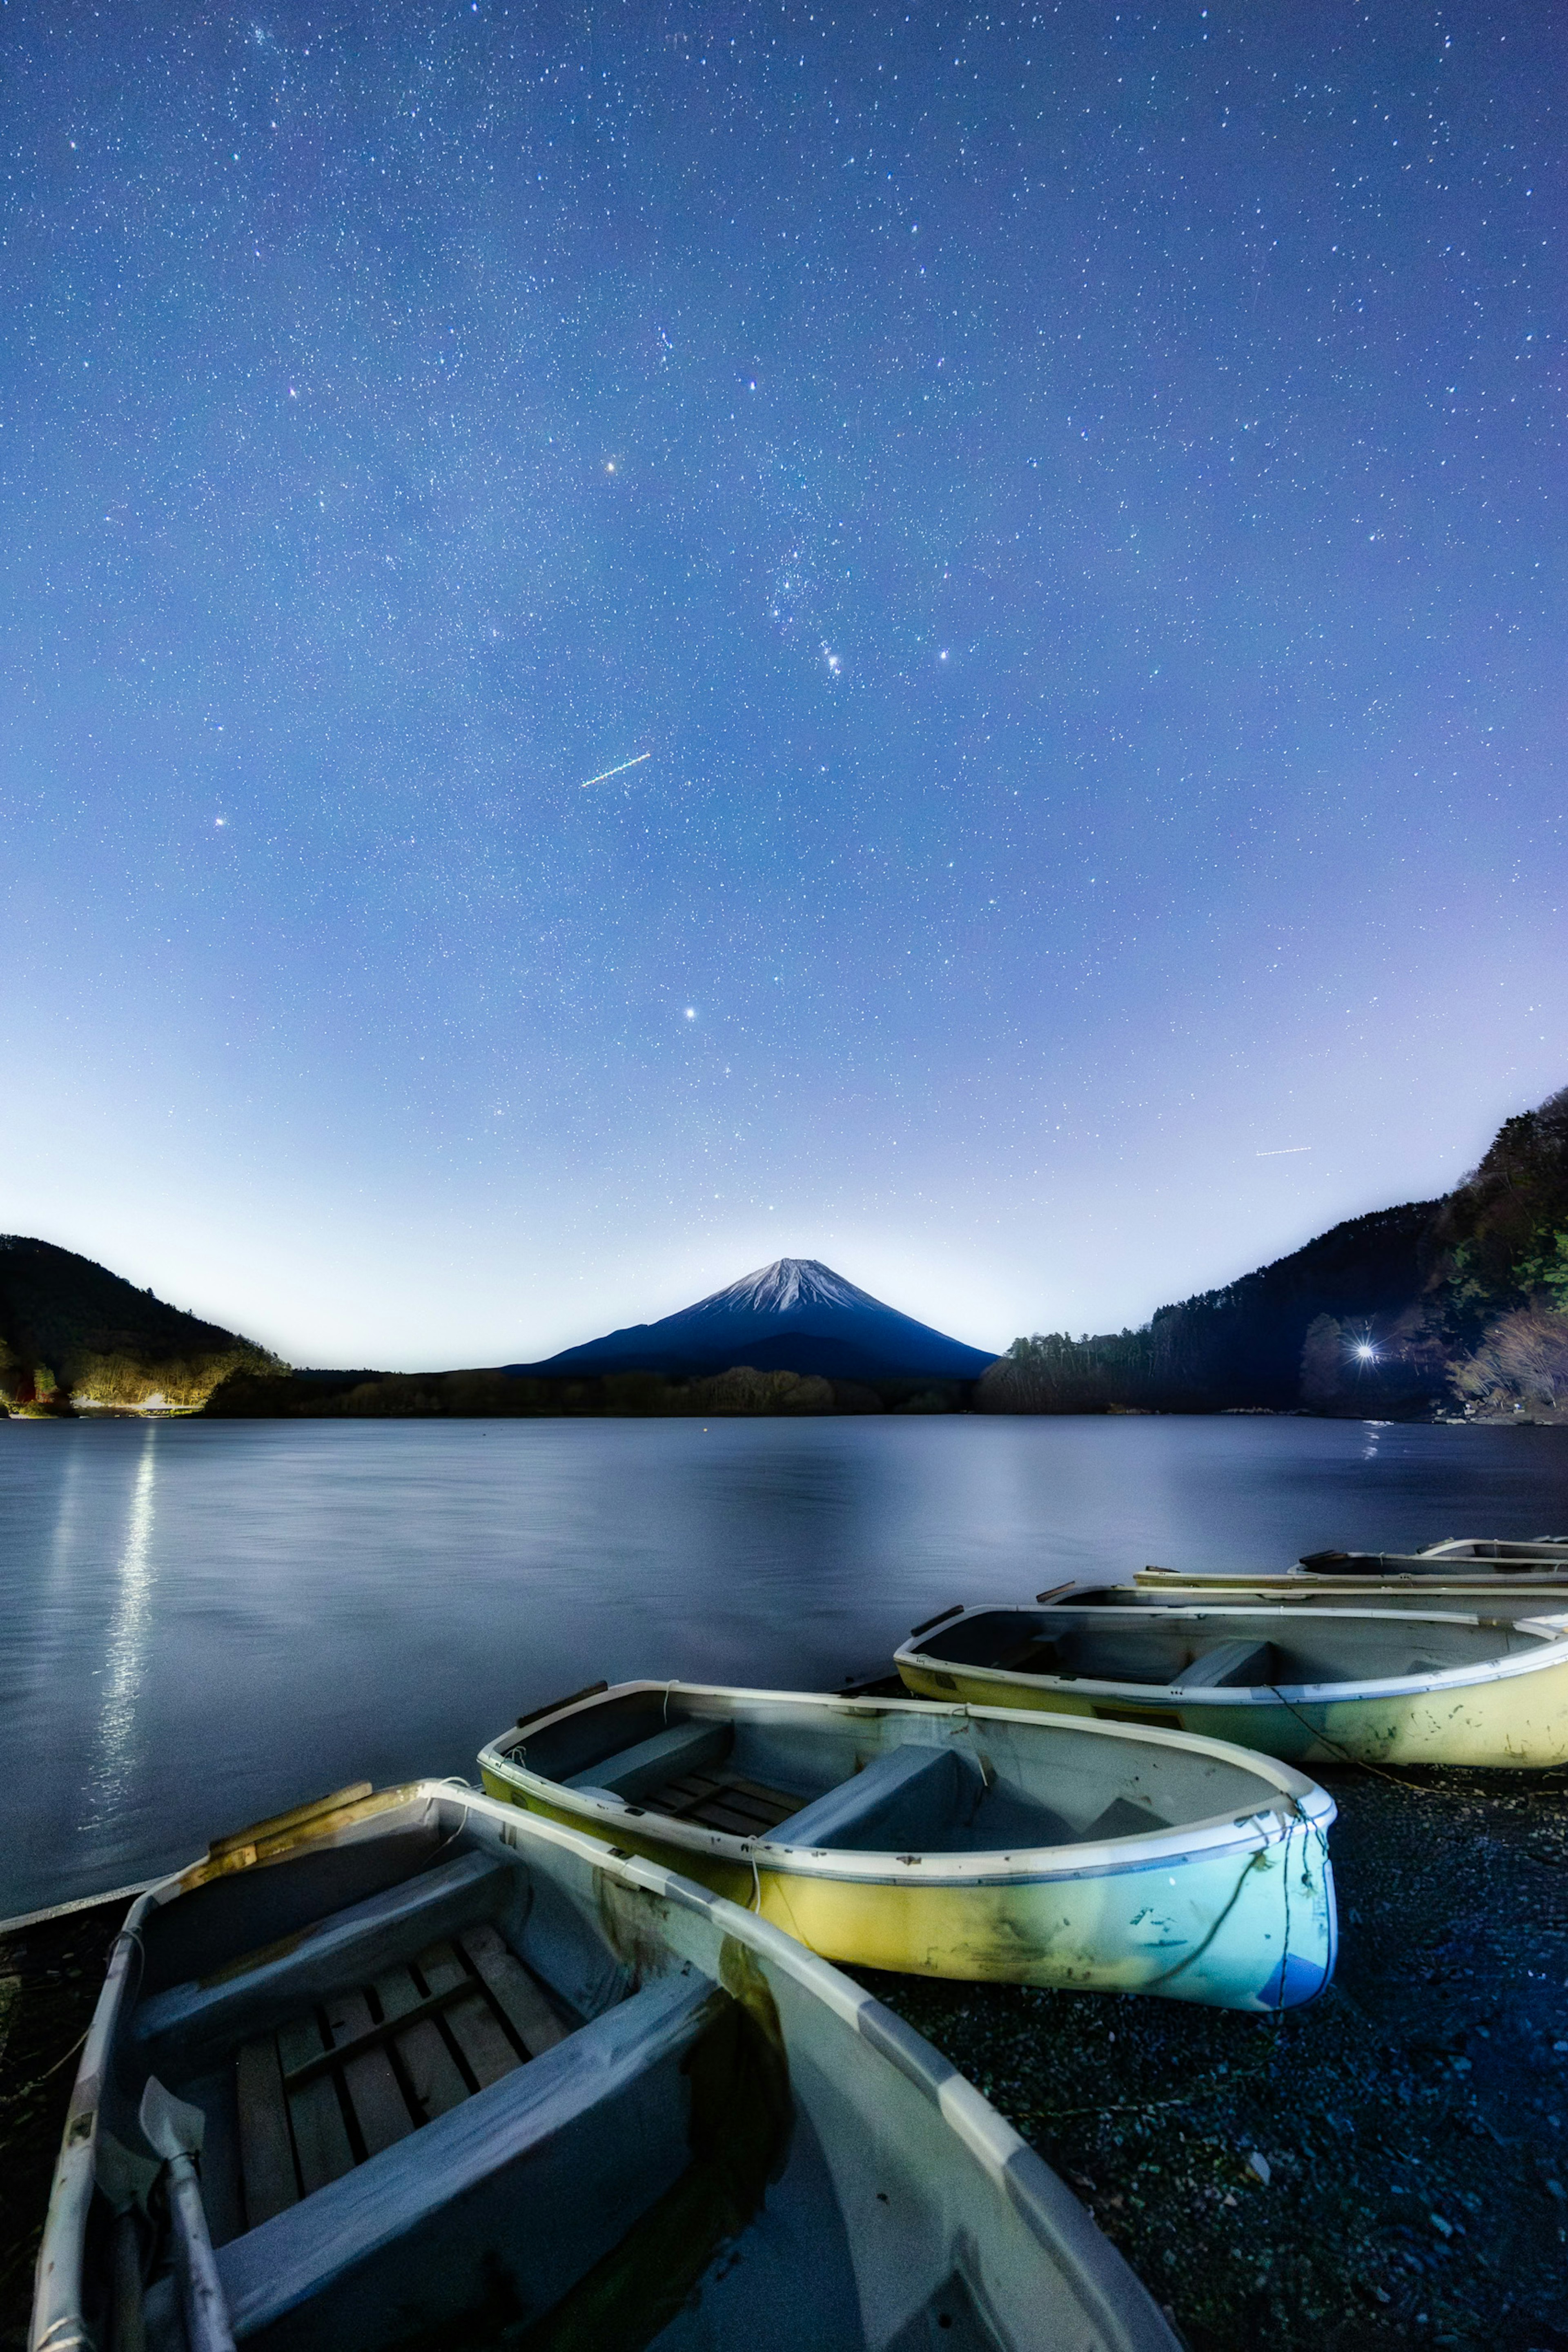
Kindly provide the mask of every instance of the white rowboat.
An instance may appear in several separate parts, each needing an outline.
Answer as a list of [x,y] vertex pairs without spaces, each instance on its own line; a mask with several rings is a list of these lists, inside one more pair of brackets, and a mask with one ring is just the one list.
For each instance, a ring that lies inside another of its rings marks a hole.
[[354,1790],[231,1838],[136,1901],[114,1948],[73,2095],[38,2264],[30,2352],[391,2352],[420,2344],[539,2352],[915,2352],[949,2342],[979,2352],[1175,2352],[1175,2339],[1143,2288],[1063,2186],[965,2080],[872,1997],[777,1929],[680,1877],[451,1784],[423,1781],[380,1793]]

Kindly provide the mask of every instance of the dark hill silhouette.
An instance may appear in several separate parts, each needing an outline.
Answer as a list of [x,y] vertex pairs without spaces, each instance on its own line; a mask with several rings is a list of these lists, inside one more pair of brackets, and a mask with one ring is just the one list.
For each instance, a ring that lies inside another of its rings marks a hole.
[[538,1363],[507,1366],[508,1374],[556,1378],[650,1372],[664,1377],[699,1378],[740,1365],[853,1382],[977,1380],[996,1359],[988,1352],[960,1343],[878,1301],[816,1260],[780,1259],[674,1315],[611,1333]]
[[[988,1377],[981,1402],[999,1411],[1085,1411],[1117,1404],[1171,1410],[1291,1409],[1301,1402],[1302,1353],[1308,1331],[1323,1318],[1357,1334],[1386,1331],[1421,1287],[1423,1244],[1438,1203],[1422,1202],[1369,1213],[1334,1227],[1301,1249],[1223,1287],[1160,1308],[1142,1329],[1073,1340],[1064,1333],[1019,1339]],[[1389,1400],[1385,1365],[1351,1357],[1352,1385],[1372,1412]],[[1402,1367],[1397,1382],[1402,1391],[1413,1384]]]
[[1197,1411],[1302,1408],[1344,1415],[1422,1414],[1453,1409],[1542,1420],[1568,1419],[1568,1089],[1504,1123],[1476,1171],[1442,1199],[1374,1213],[1339,1224],[1291,1255],[1228,1286],[1159,1309],[1144,1328],[1077,1340],[1063,1333],[1018,1339],[981,1383],[981,1407],[1000,1412],[1075,1412],[1124,1408]]
[[171,1405],[199,1405],[219,1381],[235,1371],[278,1375],[287,1369],[265,1349],[241,1337],[160,1300],[84,1256],[36,1238],[0,1235],[0,1402],[14,1412],[68,1412],[73,1393],[103,1406],[135,1406],[160,1393]]

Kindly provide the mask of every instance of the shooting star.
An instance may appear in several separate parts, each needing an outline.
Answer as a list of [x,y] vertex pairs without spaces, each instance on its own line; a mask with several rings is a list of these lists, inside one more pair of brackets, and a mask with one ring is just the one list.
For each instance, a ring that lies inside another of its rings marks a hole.
[[1255,1156],[1264,1157],[1280,1156],[1291,1156],[1297,1153],[1309,1151],[1314,1147],[1309,1146],[1285,1147],[1258,1151]]
[[584,789],[607,780],[639,764],[652,757],[652,751],[645,751],[591,778],[584,780],[580,788]]

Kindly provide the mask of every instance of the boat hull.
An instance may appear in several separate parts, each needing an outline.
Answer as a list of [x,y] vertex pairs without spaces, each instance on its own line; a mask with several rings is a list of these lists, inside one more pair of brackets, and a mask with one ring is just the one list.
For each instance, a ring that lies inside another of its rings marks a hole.
[[[1083,1991],[1154,1994],[1213,2006],[1269,2013],[1315,1998],[1332,1976],[1336,1943],[1332,1874],[1323,1838],[1305,1825],[1272,1852],[1251,1851],[1157,1867],[975,1887],[851,1885],[758,1865],[757,1872],[693,1856],[638,1826],[616,1832],[627,1850],[675,1868],[749,1907],[828,1960],[896,1973]],[[588,1826],[580,1814],[507,1790],[499,1776],[485,1773],[486,1789],[580,1831]],[[1294,1877],[1298,1906],[1288,1956],[1283,1951],[1287,1883]]]
[[905,1687],[919,1696],[1172,1728],[1230,1742],[1301,1767],[1338,1762],[1467,1765],[1510,1769],[1544,1769],[1568,1761],[1568,1657],[1523,1675],[1495,1675],[1422,1691],[1394,1690],[1328,1698],[1306,1688],[1205,1695],[1139,1685],[1064,1685],[1053,1678],[929,1660],[901,1651],[894,1661]]
[[1408,1580],[1355,1585],[1348,1590],[1343,1580],[1312,1578],[1302,1574],[1249,1578],[1216,1576],[1189,1580],[1143,1571],[1131,1585],[1066,1585],[1047,1594],[1044,1605],[1191,1608],[1207,1605],[1250,1608],[1290,1606],[1303,1610],[1373,1609],[1378,1612],[1456,1614],[1476,1620],[1568,1617],[1568,1581],[1543,1583]]

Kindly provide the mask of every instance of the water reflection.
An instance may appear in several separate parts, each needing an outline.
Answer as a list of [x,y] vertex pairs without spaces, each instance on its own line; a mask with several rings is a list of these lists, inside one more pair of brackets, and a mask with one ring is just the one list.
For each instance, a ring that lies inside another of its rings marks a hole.
[[146,1428],[133,1486],[118,1573],[114,1610],[109,1632],[96,1758],[88,1780],[86,1813],[78,1827],[90,1833],[122,1804],[134,1760],[131,1747],[143,1677],[153,1578],[150,1555],[154,1519],[154,1487],[160,1424],[151,1423]]
[[1434,1428],[1276,1419],[866,1418],[813,1423],[0,1423],[0,1917],[182,1864],[213,1835],[350,1780],[471,1770],[478,1744],[517,1714],[604,1675],[829,1688],[848,1671],[881,1667],[909,1627],[957,1601],[1017,1600],[1068,1577],[1125,1576],[1150,1560],[1182,1571],[1274,1568],[1333,1544],[1400,1549],[1461,1531],[1527,1535],[1568,1515],[1568,1430]]

